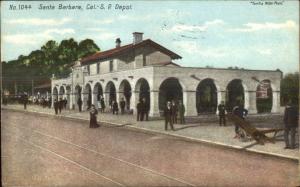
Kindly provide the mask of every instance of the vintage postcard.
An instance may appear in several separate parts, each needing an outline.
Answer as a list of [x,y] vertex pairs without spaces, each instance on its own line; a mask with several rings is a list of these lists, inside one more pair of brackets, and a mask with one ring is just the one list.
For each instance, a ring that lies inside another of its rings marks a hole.
[[284,0],[208,1],[71,1],[1,1],[1,186],[64,187],[120,186],[203,186],[207,187],[226,186],[282,186],[287,187],[300,185],[299,164],[299,132],[298,128],[299,112],[299,2]]

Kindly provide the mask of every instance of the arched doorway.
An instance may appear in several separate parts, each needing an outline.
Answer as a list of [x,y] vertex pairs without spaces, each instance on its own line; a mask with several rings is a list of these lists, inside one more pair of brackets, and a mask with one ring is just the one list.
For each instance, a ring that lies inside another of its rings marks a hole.
[[97,107],[98,103],[99,100],[100,102],[100,100],[103,96],[103,90],[101,84],[98,82],[97,82],[94,87],[93,91],[94,97],[94,103]]
[[170,101],[175,100],[173,101],[178,102],[178,100],[182,100],[183,99],[183,95],[182,88],[177,78],[168,78],[162,82],[159,89],[159,110],[162,111],[164,110],[165,106],[167,101]]
[[108,82],[106,86],[105,91],[106,92],[108,97],[106,97],[106,102],[110,107],[112,103],[112,101],[116,100],[116,89],[114,84],[111,80],[110,82]]
[[62,86],[60,86],[59,93],[59,100],[64,98],[65,92],[65,88]]
[[90,84],[86,84],[83,95],[84,96],[83,99],[83,105],[87,106],[87,109],[89,109],[91,105],[92,101],[92,95],[91,88]]
[[270,113],[272,109],[273,99],[273,95],[271,85],[271,81],[269,80],[262,80],[257,87],[256,92],[256,100],[257,112],[260,113]]
[[82,89],[78,84],[75,88],[75,106],[74,104],[75,107],[74,108],[78,109],[78,104],[77,106],[78,99],[81,99],[82,100],[81,96],[82,90]]
[[204,79],[198,84],[196,92],[196,104],[197,112],[198,114],[209,113],[216,113],[217,105],[217,89],[212,79]]
[[226,107],[228,111],[232,111],[233,107],[238,105],[241,104],[244,108],[244,103],[245,99],[244,90],[242,83],[242,80],[238,79],[234,79],[227,85],[226,96]]
[[58,91],[57,87],[54,87],[53,90],[52,94],[53,100],[54,102],[55,99],[58,100]]
[[128,111],[130,108],[130,100],[132,93],[130,84],[127,80],[123,80],[120,85],[119,90],[120,95],[120,99],[123,98],[124,98],[124,99],[126,103],[126,107],[125,107]]
[[149,84],[147,80],[143,78],[140,78],[137,82],[135,86],[135,92],[138,93],[138,98],[136,98],[136,103],[141,100],[144,99],[145,99],[145,101],[150,111],[151,106],[150,105],[150,88]]

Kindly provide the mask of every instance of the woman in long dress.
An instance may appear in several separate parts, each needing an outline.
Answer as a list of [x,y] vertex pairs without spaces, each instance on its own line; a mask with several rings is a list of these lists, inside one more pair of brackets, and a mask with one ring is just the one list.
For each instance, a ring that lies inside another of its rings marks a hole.
[[96,128],[100,126],[97,124],[97,116],[98,112],[95,107],[95,105],[91,105],[90,114],[90,128]]

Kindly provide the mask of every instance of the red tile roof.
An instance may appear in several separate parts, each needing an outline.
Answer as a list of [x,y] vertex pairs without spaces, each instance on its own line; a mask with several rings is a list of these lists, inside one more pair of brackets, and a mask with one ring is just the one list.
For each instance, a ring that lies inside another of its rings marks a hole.
[[142,47],[146,45],[151,45],[151,46],[156,48],[162,52],[168,55],[173,59],[181,59],[181,56],[173,52],[149,39],[145,40],[143,40],[143,41],[137,44],[130,44],[115,48],[105,51],[96,53],[80,60],[82,64],[84,64],[107,59],[114,57],[120,54],[129,51],[127,50],[132,50],[138,48],[138,47]]

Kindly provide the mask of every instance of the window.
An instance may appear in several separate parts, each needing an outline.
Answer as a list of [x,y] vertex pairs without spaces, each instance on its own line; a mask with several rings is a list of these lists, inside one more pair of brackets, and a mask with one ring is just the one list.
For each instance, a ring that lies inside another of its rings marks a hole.
[[100,72],[100,63],[98,61],[97,66],[97,74],[101,73]]
[[112,59],[109,63],[109,71],[112,72],[113,70],[113,63]]
[[146,66],[146,57],[147,56],[143,55],[143,66]]

